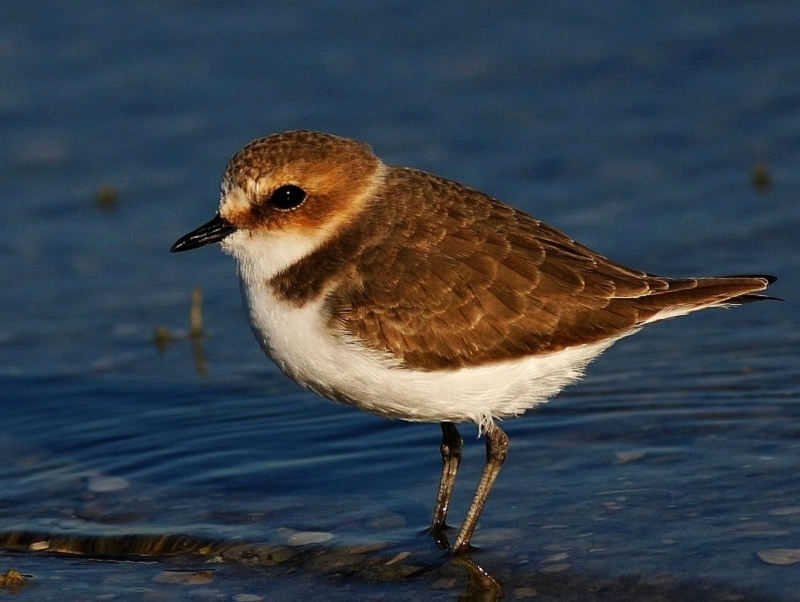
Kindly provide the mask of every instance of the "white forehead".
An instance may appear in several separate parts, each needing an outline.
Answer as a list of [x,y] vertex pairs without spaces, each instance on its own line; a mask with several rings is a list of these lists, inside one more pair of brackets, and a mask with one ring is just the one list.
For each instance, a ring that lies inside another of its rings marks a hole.
[[257,198],[258,192],[265,187],[260,180],[256,180],[248,179],[245,184],[246,190],[239,186],[230,182],[227,178],[222,181],[219,208],[220,215],[243,212],[247,210],[251,204],[251,199]]

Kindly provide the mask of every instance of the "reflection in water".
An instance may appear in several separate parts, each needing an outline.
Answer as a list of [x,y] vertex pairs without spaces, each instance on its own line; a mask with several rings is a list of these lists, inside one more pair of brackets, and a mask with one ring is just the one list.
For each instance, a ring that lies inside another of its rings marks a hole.
[[[0,533],[0,550],[128,561],[164,561],[173,558],[171,570],[191,575],[201,574],[207,580],[214,569],[208,569],[208,562],[219,565],[232,564],[267,567],[283,565],[302,569],[332,580],[362,580],[366,582],[392,584],[393,589],[424,580],[437,590],[452,589],[458,600],[464,602],[492,602],[504,599],[507,592],[515,598],[535,597],[540,600],[585,600],[589,599],[675,602],[693,599],[767,601],[764,597],[748,592],[731,590],[711,583],[680,583],[662,575],[646,575],[611,578],[562,572],[533,571],[525,573],[510,565],[491,569],[476,560],[474,554],[447,556],[395,551],[382,544],[339,546],[294,546],[222,541],[182,534],[134,534],[113,536],[70,535],[25,531]],[[503,573],[502,583],[496,573]],[[177,558],[181,567],[174,567]],[[154,581],[167,582],[164,577]]]
[[207,362],[203,345],[203,340],[205,336],[202,307],[203,299],[203,292],[200,287],[196,287],[192,291],[189,315],[189,330],[187,335],[176,334],[164,326],[157,326],[154,333],[153,340],[160,353],[165,352],[170,343],[176,340],[189,338],[191,344],[195,367],[199,376],[205,379],[208,375]]
[[467,573],[467,588],[459,597],[459,601],[464,602],[492,602],[503,599],[504,595],[504,591],[502,585],[487,571],[473,560],[470,555],[461,555],[452,557],[451,562],[466,569]]
[[0,592],[4,589],[8,590],[10,593],[15,594],[19,593],[22,587],[29,581],[31,577],[27,575],[23,575],[17,571],[12,569],[9,569],[0,576]]

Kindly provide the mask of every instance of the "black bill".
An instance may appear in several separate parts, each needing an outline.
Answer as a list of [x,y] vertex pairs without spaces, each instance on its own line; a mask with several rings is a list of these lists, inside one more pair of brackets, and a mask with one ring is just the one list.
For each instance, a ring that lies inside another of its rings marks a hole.
[[169,251],[174,252],[180,252],[190,250],[221,241],[237,229],[235,226],[217,214],[212,220],[185,235],[175,242]]

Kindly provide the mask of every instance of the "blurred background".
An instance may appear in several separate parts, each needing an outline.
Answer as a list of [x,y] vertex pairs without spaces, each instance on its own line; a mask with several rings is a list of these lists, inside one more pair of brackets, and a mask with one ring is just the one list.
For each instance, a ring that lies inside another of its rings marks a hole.
[[[8,543],[23,534],[97,539],[181,533],[221,542],[286,543],[294,533],[320,533],[327,551],[367,542],[389,555],[409,552],[418,566],[438,568],[442,561],[425,534],[439,476],[439,427],[385,421],[319,399],[288,381],[264,358],[248,329],[232,261],[214,247],[175,257],[167,251],[177,238],[214,216],[220,176],[230,156],[251,139],[288,129],[315,129],[364,140],[388,163],[417,167],[471,185],[538,217],[618,262],[667,276],[772,273],[781,279],[770,290],[787,301],[709,312],[654,327],[619,344],[591,366],[585,381],[525,418],[506,423],[511,453],[474,539],[483,568],[498,578],[510,599],[530,593],[527,580],[558,573],[568,585],[634,575],[665,590],[697,583],[721,599],[732,590],[775,600],[796,599],[800,553],[800,499],[798,383],[800,268],[800,6],[795,2],[423,2],[409,1],[273,2],[60,2],[33,0],[0,5],[0,495],[0,532]],[[289,575],[218,567],[195,595],[382,599],[452,599],[466,584],[466,573],[372,583],[357,572],[347,586],[311,566]],[[136,597],[144,589],[180,599],[188,585],[159,582],[162,567],[16,554],[27,545],[7,543],[0,567],[34,575],[25,592]],[[459,523],[481,468],[483,448],[470,427],[451,521]],[[202,290],[203,336],[192,336],[189,315],[193,289]]]

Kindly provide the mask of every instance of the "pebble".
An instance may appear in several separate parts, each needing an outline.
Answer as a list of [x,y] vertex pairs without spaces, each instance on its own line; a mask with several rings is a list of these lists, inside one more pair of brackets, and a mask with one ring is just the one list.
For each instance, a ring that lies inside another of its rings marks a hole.
[[156,582],[187,585],[204,585],[210,583],[214,580],[214,572],[209,570],[191,571],[167,570],[157,574],[151,579]]
[[89,478],[88,483],[88,490],[95,493],[119,491],[130,487],[130,480],[120,477],[112,477],[101,475],[94,475]]
[[513,597],[516,599],[523,599],[537,597],[538,593],[536,589],[531,587],[521,587],[513,590]]
[[792,506],[790,507],[786,507],[773,509],[768,513],[774,516],[787,516],[796,514],[800,513],[800,506]]
[[618,463],[625,463],[633,461],[638,460],[645,456],[647,452],[642,450],[635,451],[619,452],[615,453],[615,457]]
[[540,562],[543,563],[552,563],[564,561],[569,558],[569,552],[560,552],[547,557]]
[[757,552],[757,556],[765,563],[775,565],[788,565],[800,562],[800,549],[773,549],[771,550],[765,550]]
[[403,551],[394,556],[394,557],[385,563],[387,565],[391,565],[404,560],[410,557],[411,553],[407,551]]
[[433,589],[441,590],[448,589],[452,589],[456,588],[460,584],[456,578],[440,578],[432,583],[430,587]]
[[286,537],[286,542],[288,546],[293,547],[323,543],[329,541],[335,537],[332,533],[325,532],[305,531],[296,531],[289,529],[279,529],[279,532]]
[[566,571],[572,568],[570,563],[557,563],[559,564],[554,564],[543,567],[539,570],[543,573],[557,573]]

